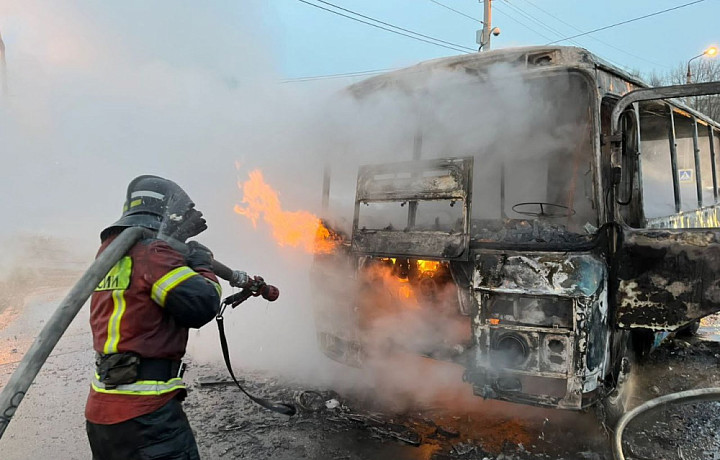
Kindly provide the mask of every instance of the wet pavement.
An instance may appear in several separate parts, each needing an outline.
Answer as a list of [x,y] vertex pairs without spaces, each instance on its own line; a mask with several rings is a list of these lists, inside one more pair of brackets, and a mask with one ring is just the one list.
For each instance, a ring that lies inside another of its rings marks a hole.
[[[230,381],[225,370],[218,364],[195,362],[190,355],[191,365],[186,378],[191,390],[184,406],[194,429],[203,458],[288,459],[395,459],[429,460],[458,459],[518,460],[531,459],[611,459],[607,435],[592,412],[578,413],[541,409],[476,398],[460,409],[445,410],[442,404],[396,410],[375,398],[371,389],[351,393],[284,380],[268,374],[237,369],[249,391],[272,400],[299,402],[299,414],[291,418],[269,412],[250,402]],[[0,443],[3,460],[55,458],[64,459],[86,459],[91,457],[85,437],[83,411],[92,359],[86,307],[72,324],[33,384]],[[626,458],[700,460],[720,458],[720,403],[703,403],[668,408],[632,423],[626,432]],[[705,323],[697,339],[674,339],[651,355],[646,363],[636,366],[634,404],[675,391],[720,385],[720,344],[707,339],[716,339],[720,321]],[[15,367],[57,304],[63,290],[47,289],[35,294],[24,308],[7,308],[0,313],[0,387],[6,383]]]
[[[720,460],[720,402],[703,402],[690,404],[666,406],[657,411],[639,416],[626,430],[625,455],[640,460],[661,458],[687,460]],[[664,394],[700,388],[720,387],[720,316],[704,319],[696,337],[690,338],[677,338],[668,342],[650,355],[648,362],[643,365],[636,377],[635,405]]]

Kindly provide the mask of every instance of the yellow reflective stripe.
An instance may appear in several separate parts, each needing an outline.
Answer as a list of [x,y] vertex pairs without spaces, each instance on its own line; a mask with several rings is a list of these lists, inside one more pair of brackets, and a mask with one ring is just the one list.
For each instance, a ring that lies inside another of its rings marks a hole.
[[125,256],[118,261],[110,270],[96,288],[95,291],[103,291],[110,290],[127,289],[130,284],[132,273],[132,258],[129,256]]
[[101,393],[112,394],[135,395],[159,395],[168,393],[180,389],[186,388],[181,378],[174,378],[167,381],[155,381],[151,380],[139,381],[129,384],[119,385],[111,389],[107,389],[103,383],[99,379],[99,375],[95,374],[95,376],[91,383],[93,390]]
[[168,293],[178,285],[187,279],[198,274],[187,266],[183,266],[169,272],[162,277],[155,283],[153,284],[151,296],[152,299],[161,306],[164,307],[166,299]]
[[142,199],[137,199],[130,202],[130,207],[134,207],[139,205],[142,204]]
[[109,320],[108,325],[107,338],[104,347],[104,353],[106,354],[117,353],[120,339],[120,327],[121,321],[126,309],[126,304],[124,296],[124,290],[113,290],[112,295],[114,308]]
[[222,289],[220,285],[220,284],[208,279],[208,280],[215,288],[217,292],[220,297],[222,296]]

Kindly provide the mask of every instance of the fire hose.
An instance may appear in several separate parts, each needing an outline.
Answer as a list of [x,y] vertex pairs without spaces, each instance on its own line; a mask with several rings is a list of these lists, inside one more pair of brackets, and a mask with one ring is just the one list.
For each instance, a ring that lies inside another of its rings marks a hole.
[[644,403],[622,416],[616,427],[613,440],[613,455],[615,460],[626,460],[622,448],[622,435],[629,422],[640,414],[660,407],[670,403],[686,403],[696,401],[713,401],[720,400],[720,387],[691,390],[669,394],[651,400]]
[[[139,227],[130,227],[121,232],[115,239],[94,261],[62,301],[26,353],[9,380],[0,393],[0,437],[1,439],[17,409],[25,396],[27,391],[54,348],[77,314],[98,285],[120,258],[124,256],[136,242],[147,236],[147,230]],[[214,259],[212,268],[216,275],[228,281],[233,286],[243,288],[240,297],[245,296],[239,303],[252,296],[260,295],[271,301],[276,299],[279,293],[276,287],[265,284],[262,278],[249,279],[243,272],[235,271]],[[294,414],[294,406],[279,405],[282,412],[290,415]],[[244,280],[248,285],[239,285]]]
[[[233,381],[240,390],[251,400],[262,407],[272,411],[285,415],[292,416],[296,414],[297,410],[294,405],[285,403],[274,403],[262,398],[254,396],[245,390],[236,378],[232,369],[224,326],[224,312],[227,306],[235,307],[252,296],[261,296],[267,300],[272,301],[276,300],[279,294],[278,288],[265,284],[263,278],[257,276],[252,279],[244,282],[242,286],[243,290],[224,299],[222,308],[216,317],[223,356],[228,371]],[[243,275],[236,273],[237,277]]]

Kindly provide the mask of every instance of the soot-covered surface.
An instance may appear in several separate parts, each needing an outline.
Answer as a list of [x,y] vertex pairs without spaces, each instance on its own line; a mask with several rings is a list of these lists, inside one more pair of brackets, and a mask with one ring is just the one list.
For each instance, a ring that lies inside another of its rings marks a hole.
[[[186,377],[192,389],[184,405],[194,428],[203,458],[254,459],[402,459],[413,460],[474,459],[504,460],[549,459],[611,459],[607,437],[592,411],[579,413],[533,408],[494,401],[478,401],[476,405],[450,411],[439,406],[397,411],[378,402],[369,391],[361,396],[335,392],[329,388],[312,388],[264,374],[237,369],[250,391],[277,401],[301,401],[300,414],[291,418],[270,413],[255,405],[230,384],[225,369],[216,365],[194,363]],[[37,458],[89,459],[90,455],[84,431],[83,412],[92,357],[86,311],[82,312],[62,339],[34,383],[0,443],[3,460]],[[706,403],[668,408],[637,420],[626,430],[626,457],[637,459],[711,459],[719,454],[720,403]],[[718,337],[718,323],[706,322],[697,339],[670,341],[650,356],[647,362],[635,367],[635,403],[675,391],[720,385],[720,344],[711,340]],[[0,329],[0,386],[5,384],[37,333],[57,305],[49,292],[36,297],[22,308],[12,308],[12,315]]]

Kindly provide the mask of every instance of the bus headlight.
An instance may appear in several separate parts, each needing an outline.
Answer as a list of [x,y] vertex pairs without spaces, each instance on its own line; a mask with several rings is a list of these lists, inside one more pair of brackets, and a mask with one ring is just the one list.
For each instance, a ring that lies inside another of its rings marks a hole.
[[529,356],[529,345],[524,337],[519,334],[512,332],[506,332],[496,336],[491,344],[490,350],[491,358],[494,364],[501,367],[516,368],[522,367],[527,361]]

